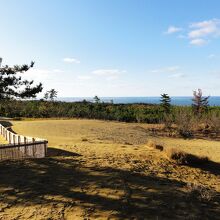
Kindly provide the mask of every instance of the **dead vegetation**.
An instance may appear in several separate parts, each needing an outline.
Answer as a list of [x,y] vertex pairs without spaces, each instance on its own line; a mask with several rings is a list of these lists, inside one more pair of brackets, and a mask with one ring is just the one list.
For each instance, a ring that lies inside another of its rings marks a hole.
[[205,156],[198,156],[188,153],[185,152],[177,149],[171,148],[166,150],[166,154],[168,157],[170,159],[174,161],[178,164],[187,165],[201,165],[206,163],[209,162],[209,158]]
[[164,148],[161,144],[157,144],[155,141],[151,140],[150,139],[147,143],[147,146],[153,149],[164,151],[166,155],[169,159],[173,161],[177,164],[182,165],[202,165],[207,163],[211,160],[206,156],[199,156],[184,152],[184,151],[175,148],[171,148],[165,149]]
[[208,112],[205,114],[196,114],[190,109],[183,109],[179,108],[181,109],[175,109],[173,113],[168,114],[164,115],[163,119],[161,122],[164,126],[162,130],[164,131],[162,132],[160,131],[156,133],[159,134],[172,137],[195,138],[210,138],[219,140],[220,138],[220,113],[218,112],[213,111]]
[[204,186],[200,184],[191,183],[187,183],[186,188],[187,193],[188,191],[188,196],[189,196],[191,200],[192,198],[200,200],[202,202],[210,202],[216,195],[215,191],[212,189]]
[[147,145],[148,147],[158,150],[163,151],[164,149],[164,148],[161,144],[157,144],[156,142],[152,140],[148,140]]

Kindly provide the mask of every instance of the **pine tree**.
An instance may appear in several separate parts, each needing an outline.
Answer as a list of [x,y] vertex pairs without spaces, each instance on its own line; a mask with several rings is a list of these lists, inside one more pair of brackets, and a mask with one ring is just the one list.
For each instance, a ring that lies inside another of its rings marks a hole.
[[170,105],[171,99],[168,94],[164,94],[166,93],[162,94],[161,95],[160,104],[165,114],[166,113],[170,113],[171,109],[171,103]]
[[58,92],[54,89],[50,89],[52,90],[47,91],[44,96],[44,97],[46,100],[51,99],[49,100],[54,101],[55,97],[56,99],[57,97]]
[[97,95],[93,98],[95,103],[100,103],[101,100],[100,99]]
[[30,65],[15,65],[12,67],[6,66],[0,67],[0,100],[10,99],[17,98],[23,98],[21,99],[28,98],[33,98],[37,96],[35,95],[42,91],[43,88],[41,83],[38,83],[40,84],[34,86],[33,84],[34,82],[33,81],[23,80],[21,76],[20,75],[26,72],[35,65],[32,61]]

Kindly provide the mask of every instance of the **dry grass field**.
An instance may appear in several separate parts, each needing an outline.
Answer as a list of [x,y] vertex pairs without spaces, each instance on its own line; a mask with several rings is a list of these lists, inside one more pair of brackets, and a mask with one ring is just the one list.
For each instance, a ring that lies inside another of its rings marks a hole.
[[[12,129],[16,132],[25,135],[46,138],[49,142],[48,157],[41,159],[32,159],[21,161],[0,161],[0,219],[113,219],[219,219],[220,213],[220,142],[197,139],[188,140],[151,136],[148,129],[156,125],[122,123],[93,120],[78,120],[36,120],[14,121]],[[201,156],[208,156],[211,161],[202,165],[196,164],[185,166],[177,164],[168,158],[166,152],[170,147]],[[150,140],[164,146],[165,151],[154,149],[146,144]]]

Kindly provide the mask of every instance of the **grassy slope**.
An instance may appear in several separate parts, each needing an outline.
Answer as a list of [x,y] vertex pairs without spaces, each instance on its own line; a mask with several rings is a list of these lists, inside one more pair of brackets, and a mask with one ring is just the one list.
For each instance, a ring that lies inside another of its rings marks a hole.
[[[15,217],[22,219],[106,219],[110,218],[115,219],[169,219],[217,219],[220,214],[220,171],[220,165],[215,162],[216,170],[211,167],[194,167],[178,166],[169,161],[163,152],[148,148],[145,144],[149,138],[147,130],[149,125],[118,123],[93,120],[40,120],[38,121],[23,121],[13,122],[13,129],[18,133],[45,138],[49,140],[50,147],[48,151],[48,158],[37,160],[30,160],[0,163],[0,219],[11,219]],[[198,140],[188,141],[164,138],[159,141],[168,146],[173,145],[178,145],[197,152],[198,147],[207,148],[215,146],[220,147],[218,142]],[[210,202],[200,200],[198,196],[187,192],[186,183],[201,184],[206,187],[210,187],[215,191],[215,195]],[[213,147],[213,158],[217,161],[219,157]],[[207,152],[201,150],[199,154]]]

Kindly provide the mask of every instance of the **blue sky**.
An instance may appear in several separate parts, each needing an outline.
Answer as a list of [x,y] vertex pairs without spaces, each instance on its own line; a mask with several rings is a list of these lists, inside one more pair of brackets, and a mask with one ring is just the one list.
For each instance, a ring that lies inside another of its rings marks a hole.
[[165,92],[173,96],[182,96],[191,95],[193,90],[199,88],[203,89],[204,95],[220,96],[220,16],[219,12],[220,0],[78,0],[0,0],[1,11],[0,16],[0,55],[3,59],[3,64],[20,64],[27,63],[34,59],[36,63],[34,69],[25,74],[25,78],[41,81],[44,86],[44,91],[53,88],[57,89],[59,97],[90,96],[157,96]]

